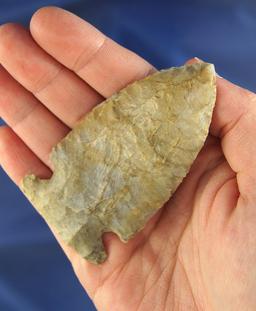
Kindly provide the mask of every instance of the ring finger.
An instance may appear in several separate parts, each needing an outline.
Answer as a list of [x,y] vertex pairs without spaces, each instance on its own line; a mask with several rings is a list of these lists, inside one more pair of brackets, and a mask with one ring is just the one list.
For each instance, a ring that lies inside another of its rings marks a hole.
[[13,130],[24,142],[46,165],[50,167],[49,154],[53,146],[57,144],[69,131],[69,128],[64,124],[48,110],[29,92],[10,76],[8,72],[0,65],[0,116]]

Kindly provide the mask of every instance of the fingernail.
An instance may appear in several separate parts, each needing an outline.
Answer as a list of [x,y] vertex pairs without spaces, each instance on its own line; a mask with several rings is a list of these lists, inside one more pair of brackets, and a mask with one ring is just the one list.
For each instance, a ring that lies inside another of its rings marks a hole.
[[203,60],[199,59],[201,58],[195,57],[194,58],[194,59],[200,62],[203,62]]
[[217,77],[223,79],[222,75],[221,77],[217,72],[215,72]]
[[[199,62],[204,62],[204,61],[197,57],[195,57],[193,58]],[[216,71],[215,73],[218,78],[219,78],[223,79],[222,75],[221,77]]]

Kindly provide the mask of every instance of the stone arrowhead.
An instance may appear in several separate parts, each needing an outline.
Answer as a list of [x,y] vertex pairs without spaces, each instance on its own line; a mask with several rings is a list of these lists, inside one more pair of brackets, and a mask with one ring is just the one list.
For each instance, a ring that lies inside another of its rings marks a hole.
[[213,65],[201,62],[176,68],[160,71],[128,86],[92,110],[51,152],[51,161],[54,167],[54,172],[50,180],[42,180],[33,175],[26,176],[21,183],[21,189],[50,226],[54,228],[65,242],[71,246],[86,259],[94,263],[102,263],[107,257],[102,241],[102,233],[111,231],[117,234],[122,241],[127,241],[143,228],[148,220],[171,196],[186,175],[207,137],[216,95],[215,74]]

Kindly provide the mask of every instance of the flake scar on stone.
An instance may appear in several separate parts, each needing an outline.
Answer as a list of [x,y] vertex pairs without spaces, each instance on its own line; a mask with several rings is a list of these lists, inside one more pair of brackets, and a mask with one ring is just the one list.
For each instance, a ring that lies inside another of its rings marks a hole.
[[171,196],[186,175],[207,137],[216,98],[215,70],[212,64],[202,62],[157,72],[139,81],[134,82],[96,107],[82,119],[78,125],[52,150],[50,158],[54,168],[54,172],[50,180],[42,180],[33,175],[26,175],[20,184],[21,189],[50,226],[52,226],[64,241],[71,246],[83,257],[93,263],[102,263],[107,257],[102,241],[102,233],[107,232],[115,232],[123,242],[127,241],[143,228],[149,219]]

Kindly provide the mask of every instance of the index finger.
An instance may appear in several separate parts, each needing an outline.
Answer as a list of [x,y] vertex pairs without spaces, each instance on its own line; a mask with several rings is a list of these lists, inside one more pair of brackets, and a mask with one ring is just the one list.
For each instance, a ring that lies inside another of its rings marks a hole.
[[31,33],[36,42],[48,53],[65,66],[73,71],[104,97],[108,97],[128,84],[134,81],[142,78],[154,70],[152,66],[142,58],[113,41],[87,22],[71,13],[59,8],[51,7],[46,7],[36,12],[32,18],[30,26]]

